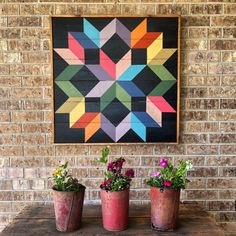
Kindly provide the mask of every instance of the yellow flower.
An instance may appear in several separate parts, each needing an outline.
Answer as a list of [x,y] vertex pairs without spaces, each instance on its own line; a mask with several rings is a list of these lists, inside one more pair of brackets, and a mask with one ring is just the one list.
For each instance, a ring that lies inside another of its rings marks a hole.
[[60,168],[56,169],[53,171],[53,174],[54,176],[58,175],[62,175],[62,169]]

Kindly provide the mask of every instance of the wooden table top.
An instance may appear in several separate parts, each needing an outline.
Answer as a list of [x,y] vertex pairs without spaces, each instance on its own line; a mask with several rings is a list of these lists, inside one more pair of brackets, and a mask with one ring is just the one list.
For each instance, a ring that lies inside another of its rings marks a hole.
[[66,235],[70,236],[83,235],[89,236],[96,235],[96,236],[103,235],[133,235],[137,236],[150,235],[172,236],[176,235],[200,236],[221,236],[226,234],[216,225],[215,221],[208,213],[197,206],[192,204],[181,204],[180,209],[178,225],[177,229],[173,232],[159,232],[151,230],[150,217],[150,206],[130,206],[129,223],[129,227],[127,230],[120,232],[110,232],[103,229],[101,215],[101,206],[97,205],[85,205],[83,213],[82,227],[77,231],[70,233],[61,233],[56,230],[55,225],[53,205],[37,206],[26,207],[0,235],[3,236],[43,236]]

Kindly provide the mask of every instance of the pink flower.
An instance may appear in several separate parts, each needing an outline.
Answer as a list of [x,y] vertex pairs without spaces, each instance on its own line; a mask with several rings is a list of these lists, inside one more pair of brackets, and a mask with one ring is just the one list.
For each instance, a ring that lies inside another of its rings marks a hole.
[[158,177],[162,174],[160,172],[156,171],[155,171],[151,173],[151,176],[156,177]]
[[125,173],[125,175],[129,178],[134,178],[134,170],[132,169],[128,169]]
[[164,158],[161,158],[160,161],[160,166],[164,168],[168,166],[168,160]]
[[164,182],[164,186],[169,187],[171,186],[171,181],[165,180]]

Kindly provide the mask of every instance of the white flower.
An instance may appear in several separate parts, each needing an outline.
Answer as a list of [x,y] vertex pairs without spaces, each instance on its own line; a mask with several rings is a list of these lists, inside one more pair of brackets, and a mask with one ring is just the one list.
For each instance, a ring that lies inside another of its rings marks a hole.
[[186,169],[188,170],[192,169],[193,165],[192,165],[191,161],[186,161]]

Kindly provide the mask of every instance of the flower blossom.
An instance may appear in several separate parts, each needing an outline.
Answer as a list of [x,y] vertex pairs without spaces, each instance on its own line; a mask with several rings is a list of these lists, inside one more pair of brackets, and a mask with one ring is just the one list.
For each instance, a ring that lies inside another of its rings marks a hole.
[[107,186],[109,185],[109,181],[108,180],[104,180],[104,183],[103,181],[102,185]]
[[60,175],[58,176],[62,175],[62,169],[61,168],[57,168],[59,169],[55,169],[53,172],[54,177],[55,176]]
[[160,166],[164,168],[168,166],[168,160],[164,158],[161,158],[160,161]]
[[188,170],[192,169],[193,165],[192,165],[191,161],[186,161],[186,170]]
[[158,177],[162,174],[161,173],[157,171],[153,171],[152,173],[151,171],[151,176],[154,177]]
[[108,162],[108,166],[107,170],[109,171],[113,171],[115,167],[115,163],[114,162],[110,162],[109,164]]
[[171,181],[165,180],[164,182],[164,186],[169,187],[171,186]]
[[134,170],[132,169],[128,169],[125,173],[125,175],[129,178],[134,178]]
[[116,162],[117,169],[120,170],[122,169],[123,165],[123,164],[125,161],[125,159],[123,158],[119,158]]

